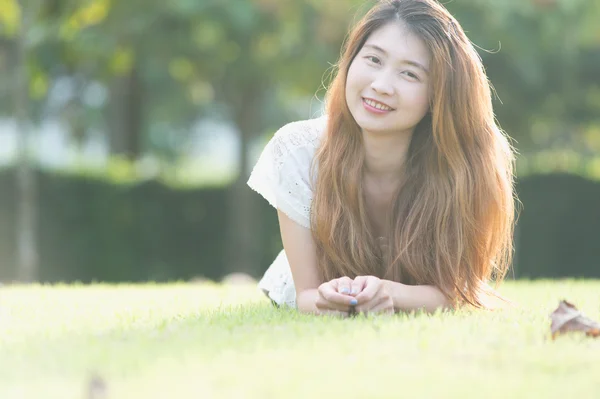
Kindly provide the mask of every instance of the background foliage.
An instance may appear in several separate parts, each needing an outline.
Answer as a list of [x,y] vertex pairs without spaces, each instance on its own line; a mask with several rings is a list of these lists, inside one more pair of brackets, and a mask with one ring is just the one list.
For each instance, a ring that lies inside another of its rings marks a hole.
[[[244,185],[257,152],[276,129],[291,120],[308,118],[317,114],[348,26],[373,3],[356,0],[176,0],[172,1],[56,0],[0,0],[0,87],[0,116],[10,121],[16,114],[14,77],[20,72],[27,74],[27,118],[34,137],[48,121],[56,121],[79,157],[66,171],[44,167],[33,157],[39,191],[32,200],[39,211],[36,249],[40,252],[39,279],[124,280],[186,278],[200,274],[214,279],[230,271],[245,271],[257,276],[267,267],[278,247],[275,213]],[[518,165],[520,184],[524,209],[518,234],[517,275],[563,275],[592,273],[600,218],[592,205],[600,201],[597,184],[581,180],[600,178],[600,0],[535,0],[519,1],[463,0],[446,3],[477,47],[496,92],[495,109],[500,125],[513,137],[520,154]],[[186,152],[192,144],[197,123],[210,120],[235,131],[237,167],[228,175],[218,163]],[[2,258],[1,279],[15,279],[18,262],[15,253],[17,231],[21,228],[14,215],[23,198],[10,167],[2,173]],[[92,173],[84,152],[85,142],[96,135],[104,138],[110,158]],[[138,172],[140,161],[150,157],[159,165],[149,182]],[[554,172],[568,172],[582,177],[534,177]],[[24,39],[25,62],[18,63],[19,39]],[[24,33],[19,29],[24,20],[29,22]]]
[[[40,191],[39,244],[40,256],[43,262],[39,277],[41,282],[74,281],[88,282],[99,281],[113,282],[126,281],[166,281],[200,279],[220,280],[228,270],[228,252],[236,250],[227,244],[227,196],[231,195],[231,186],[211,188],[174,188],[154,180],[136,183],[120,184],[85,177],[43,172],[39,174]],[[597,261],[600,257],[600,247],[595,239],[600,221],[600,184],[574,175],[556,174],[531,176],[520,180],[517,189],[526,210],[521,214],[516,242],[517,250],[511,278],[600,277]],[[254,229],[260,231],[257,250],[260,267],[254,274],[256,278],[272,261],[282,247],[276,213],[265,201],[261,201],[257,210],[260,223]],[[4,266],[16,263],[11,250],[15,243],[13,234],[15,177],[9,170],[0,174],[0,216],[4,223],[0,224],[0,252],[10,255],[2,259]],[[0,280],[9,281],[16,278],[17,272],[13,267],[0,268]]]

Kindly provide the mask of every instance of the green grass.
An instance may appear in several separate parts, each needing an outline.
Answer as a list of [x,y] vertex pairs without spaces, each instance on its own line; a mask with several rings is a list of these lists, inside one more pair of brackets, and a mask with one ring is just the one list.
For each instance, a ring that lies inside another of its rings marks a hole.
[[181,284],[164,285],[12,286],[0,288],[0,398],[85,398],[89,379],[96,373],[106,383],[108,398],[376,398],[451,397],[464,398],[600,398],[600,339],[586,338],[577,334],[549,340],[549,313],[566,297],[593,319],[600,320],[600,281],[566,281],[508,282],[500,291],[520,303],[520,308],[493,312],[460,312],[431,315],[419,314],[341,319],[302,315],[292,310],[276,309],[253,287]]

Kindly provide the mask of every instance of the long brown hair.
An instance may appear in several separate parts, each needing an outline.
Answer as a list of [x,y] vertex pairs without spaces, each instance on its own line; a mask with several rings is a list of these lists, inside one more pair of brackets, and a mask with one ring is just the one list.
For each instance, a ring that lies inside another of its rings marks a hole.
[[[314,159],[313,170],[317,175],[311,215],[311,230],[317,246],[318,266],[324,281],[343,276],[373,275],[407,284],[433,285],[439,288],[454,305],[467,304],[487,308],[487,298],[500,297],[488,284],[492,279],[499,283],[504,277],[512,259],[512,239],[514,219],[513,167],[514,159],[513,150],[506,136],[497,125],[493,114],[490,85],[479,56],[458,22],[436,0],[379,1],[351,30],[337,65],[337,73],[327,92],[327,125],[323,141]],[[362,134],[347,105],[345,91],[348,68],[370,35],[388,23],[400,23],[424,42],[431,53],[430,110],[414,129],[403,171],[403,183],[394,197],[388,220],[388,248],[380,246],[367,216],[363,194],[364,151]]]

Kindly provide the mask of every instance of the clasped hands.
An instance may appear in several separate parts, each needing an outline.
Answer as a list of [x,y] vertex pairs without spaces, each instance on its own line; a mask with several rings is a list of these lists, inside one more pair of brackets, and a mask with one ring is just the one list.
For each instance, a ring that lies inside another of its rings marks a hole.
[[392,297],[388,286],[385,281],[374,276],[359,276],[354,279],[347,277],[343,277],[331,280],[322,284],[318,287],[318,296],[315,304],[320,314],[330,314],[344,316],[361,313],[385,313],[394,314],[394,307]]

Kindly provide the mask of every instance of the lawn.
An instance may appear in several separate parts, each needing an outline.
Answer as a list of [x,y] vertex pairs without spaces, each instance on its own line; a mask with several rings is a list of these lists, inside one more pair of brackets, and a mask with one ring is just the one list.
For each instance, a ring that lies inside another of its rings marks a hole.
[[564,281],[507,282],[500,291],[521,304],[519,308],[493,312],[418,314],[340,319],[302,315],[290,309],[275,309],[254,286],[223,286],[208,284],[53,286],[6,286],[0,288],[0,398],[108,398],[278,398],[572,398],[600,398],[600,341],[577,334],[559,337],[553,342],[549,337],[549,313],[557,307],[560,299],[567,298],[592,319],[600,320],[600,281]]

